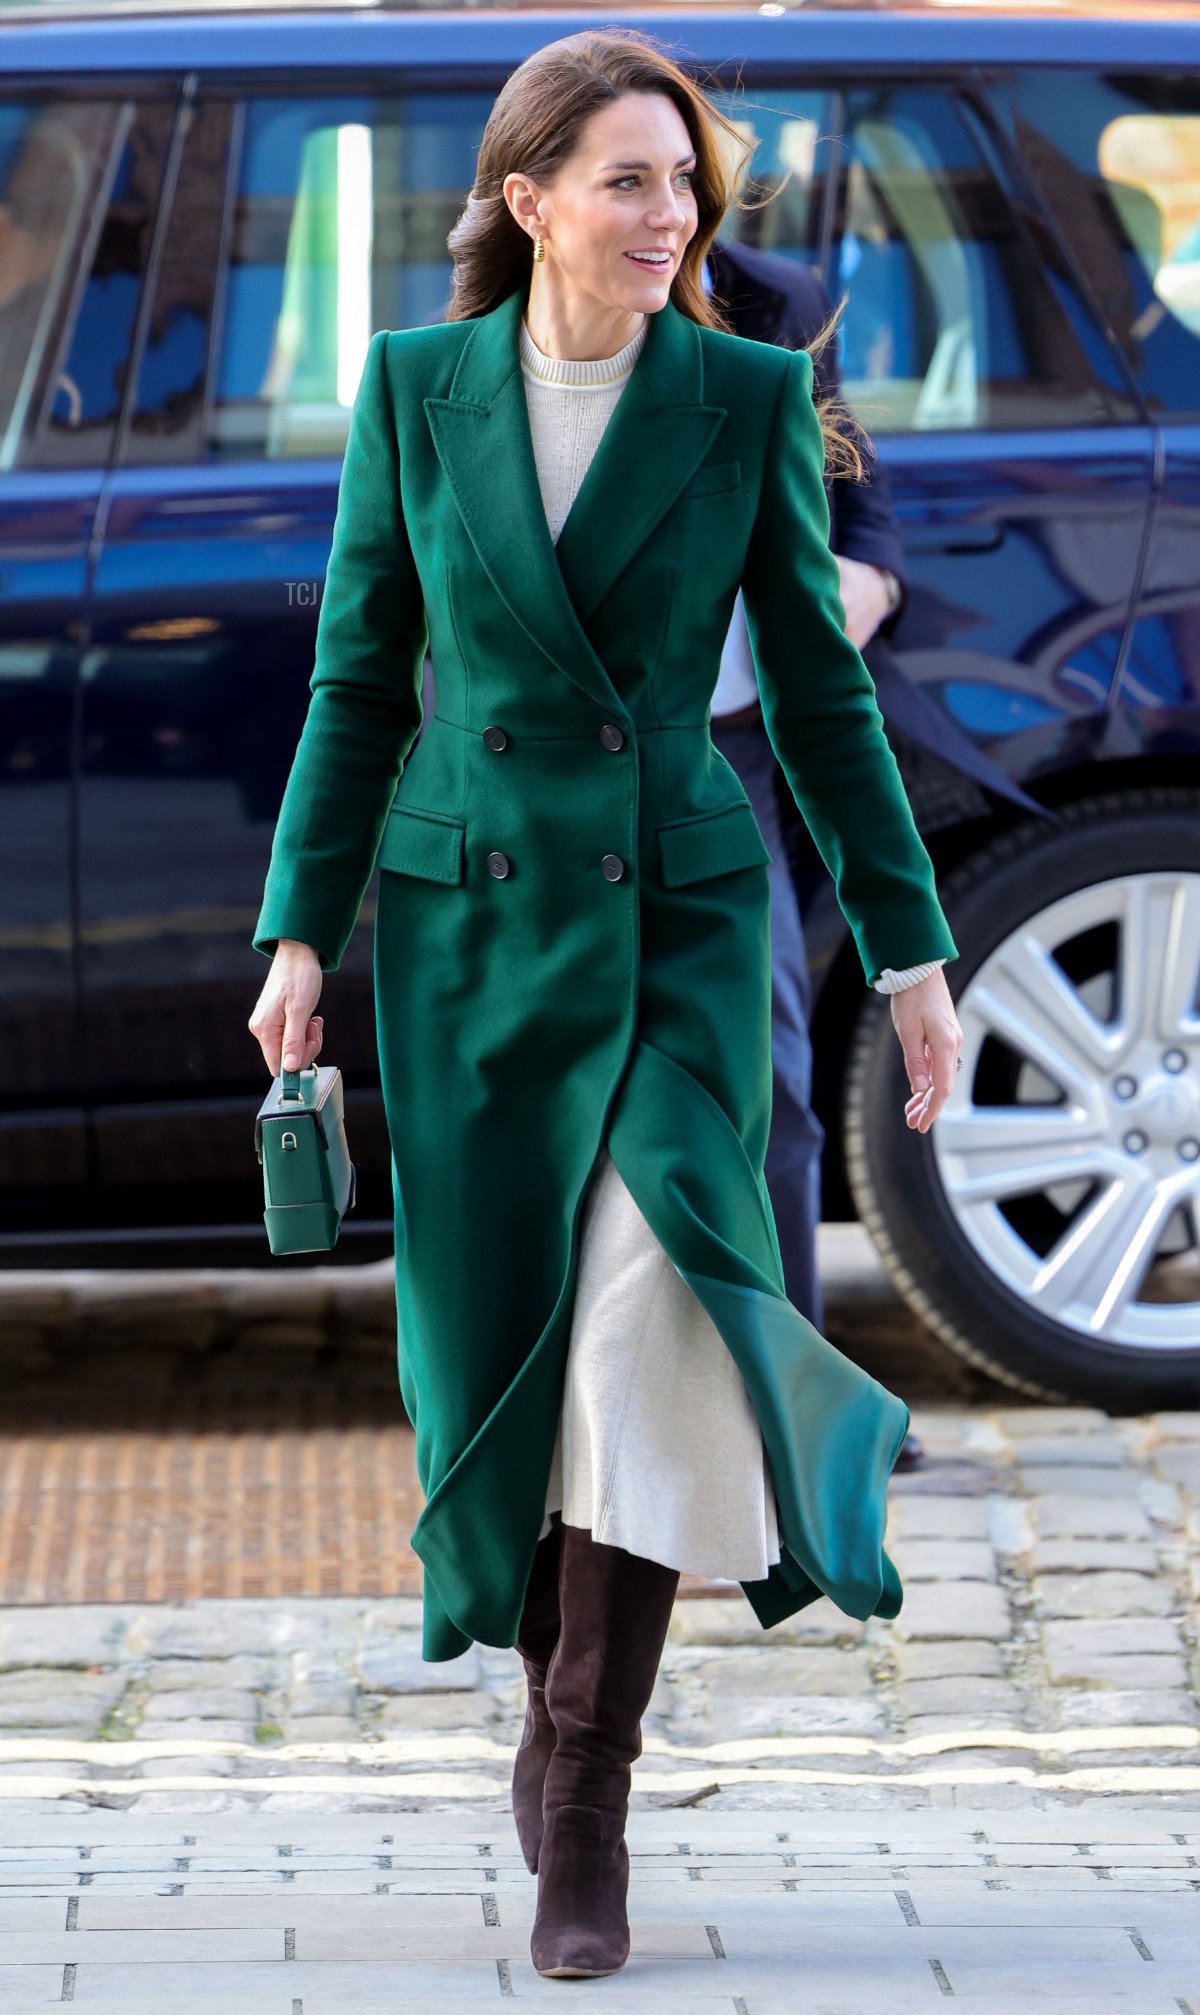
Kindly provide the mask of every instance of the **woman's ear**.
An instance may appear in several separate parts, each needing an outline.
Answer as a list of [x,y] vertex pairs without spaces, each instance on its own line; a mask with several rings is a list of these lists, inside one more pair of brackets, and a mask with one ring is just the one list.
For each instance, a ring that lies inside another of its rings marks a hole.
[[535,185],[524,175],[515,171],[505,177],[502,192],[516,222],[531,235],[542,227],[538,208],[540,197]]

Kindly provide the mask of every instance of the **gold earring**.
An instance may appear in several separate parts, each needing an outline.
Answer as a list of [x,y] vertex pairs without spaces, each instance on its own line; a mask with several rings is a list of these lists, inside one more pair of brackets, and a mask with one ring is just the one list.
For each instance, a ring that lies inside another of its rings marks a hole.
[[543,261],[545,256],[544,247],[544,240],[540,233],[535,236],[533,250],[533,261],[538,262]]

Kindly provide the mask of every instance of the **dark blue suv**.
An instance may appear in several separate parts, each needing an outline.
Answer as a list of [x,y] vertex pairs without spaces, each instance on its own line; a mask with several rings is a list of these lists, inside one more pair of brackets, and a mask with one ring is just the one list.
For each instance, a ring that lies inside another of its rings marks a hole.
[[[137,1256],[266,1257],[252,1119],[265,1085],[247,1020],[265,973],[250,946],[275,815],[302,720],[349,411],[371,331],[438,319],[448,291],[447,234],[462,207],[488,106],[510,68],[543,42],[597,21],[634,23],[663,38],[759,139],[751,175],[778,200],[728,221],[758,247],[817,266],[845,308],[844,386],[889,466],[912,585],[889,651],[905,700],[888,722],[963,956],[948,970],[967,1040],[959,1086],[927,1143],[905,1129],[885,1004],[871,994],[798,818],[791,843],[810,936],[828,1215],[862,1214],[903,1292],[950,1346],[1029,1390],[1135,1405],[1195,1401],[1200,1359],[1200,10],[1190,4],[1009,7],[679,4],[604,12],[478,7],[189,11],[73,6],[0,9],[0,937],[8,1092],[0,1123],[1,1257],[10,1266]],[[373,886],[342,970],[326,991],[327,1055],[342,1067],[360,1195],[334,1258],[376,1257],[389,1249],[392,1204],[371,1005]]]

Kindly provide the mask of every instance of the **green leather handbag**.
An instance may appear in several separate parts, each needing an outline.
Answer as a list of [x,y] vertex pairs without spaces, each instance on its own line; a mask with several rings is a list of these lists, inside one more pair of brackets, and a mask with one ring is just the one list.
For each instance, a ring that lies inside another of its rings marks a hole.
[[342,1081],[339,1069],[314,1063],[301,1070],[283,1070],[275,1079],[255,1119],[255,1151],[263,1170],[265,1193],[264,1219],[272,1254],[287,1254],[332,1248],[336,1244],[344,1212],[355,1203],[356,1171],[350,1159],[345,1131]]

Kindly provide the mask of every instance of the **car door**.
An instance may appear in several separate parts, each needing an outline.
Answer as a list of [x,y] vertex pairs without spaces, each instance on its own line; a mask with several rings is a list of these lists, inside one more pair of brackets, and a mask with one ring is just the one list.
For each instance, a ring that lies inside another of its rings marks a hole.
[[85,1111],[97,1059],[89,1056],[78,983],[77,846],[74,788],[80,684],[87,676],[91,563],[105,475],[114,447],[171,114],[170,105],[63,79],[50,89],[8,78],[0,102],[0,844],[5,870],[0,912],[0,1002],[13,1070],[0,1147],[0,1261],[38,1264],[51,1240],[87,1224],[94,1171]]
[[1200,73],[1151,65],[1131,75],[1080,68],[1064,95],[1058,74],[1033,66],[997,85],[996,101],[1026,168],[1036,183],[1100,320],[1109,326],[1147,409],[1158,447],[1155,503],[1129,648],[1114,701],[1110,739],[1113,760],[1153,760],[1159,780],[1195,784],[1200,742],[1200,202]]
[[[371,333],[440,318],[451,276],[444,238],[464,200],[489,95],[379,89],[325,79],[306,93],[199,86],[192,101],[128,436],[113,481],[96,581],[93,648],[98,672],[85,696],[86,752],[81,792],[83,914],[110,921],[122,950],[85,946],[83,980],[89,1019],[102,1032],[137,1027],[137,1043],[109,1045],[124,1060],[98,1111],[97,1148],[114,1222],[216,1233],[265,1253],[261,1174],[253,1154],[253,1115],[270,1083],[247,1020],[270,968],[250,945],[280,800],[308,703],[316,627],[350,412]],[[359,1200],[343,1226],[339,1257],[386,1249],[392,1234],[390,1158],[379,1090],[374,1031],[371,887],[342,967],[321,998],[328,1034],[322,1059],[342,1069]],[[176,1121],[190,1118],[184,1154]]]
[[892,482],[910,573],[910,598],[892,642],[902,668],[1004,772],[1027,786],[1094,759],[1100,747],[1129,622],[1153,480],[1153,442],[1136,394],[1033,218],[966,82],[857,82],[843,100],[831,252],[832,290],[848,297],[842,333],[843,385],[849,404],[873,430]]

